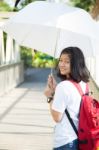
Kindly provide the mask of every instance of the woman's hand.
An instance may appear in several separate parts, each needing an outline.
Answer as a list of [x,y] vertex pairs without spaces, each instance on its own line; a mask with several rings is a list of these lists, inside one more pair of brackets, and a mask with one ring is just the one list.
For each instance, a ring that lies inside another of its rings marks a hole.
[[57,84],[55,78],[51,75],[49,75],[48,78],[47,86],[44,92],[45,96],[50,97],[54,94],[55,90]]
[[51,92],[55,92],[55,89],[57,84],[55,78],[54,79],[53,75],[49,75],[48,78],[48,83],[47,83],[49,88],[53,91]]
[[[53,99],[53,97],[55,90],[57,84],[55,78],[51,75],[49,75],[48,78],[47,86],[44,92],[45,96]],[[63,114],[52,109],[52,105],[53,101],[52,100],[49,102],[50,106],[50,111],[53,118],[55,122],[60,122],[62,118]]]

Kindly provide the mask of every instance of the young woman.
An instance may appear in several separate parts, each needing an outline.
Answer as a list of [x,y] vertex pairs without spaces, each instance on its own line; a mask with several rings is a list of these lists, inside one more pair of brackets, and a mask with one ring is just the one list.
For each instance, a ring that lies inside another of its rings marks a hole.
[[86,84],[89,80],[89,71],[88,71],[85,63],[84,56],[81,50],[77,47],[68,47],[64,49],[63,49],[60,55],[59,61],[58,64],[58,76],[60,77],[61,81],[61,82],[56,85],[56,82],[53,76],[51,75],[49,75],[48,80],[47,87],[44,92],[48,100],[50,107],[51,114],[53,118],[56,123],[54,137],[54,146],[53,150],[78,150],[78,145],[77,136],[67,117],[65,113],[65,109],[67,109],[77,129],[78,127],[78,117],[81,99],[81,97],[78,91],[71,81],[70,80],[79,84],[81,87],[84,93],[85,93],[86,88]]

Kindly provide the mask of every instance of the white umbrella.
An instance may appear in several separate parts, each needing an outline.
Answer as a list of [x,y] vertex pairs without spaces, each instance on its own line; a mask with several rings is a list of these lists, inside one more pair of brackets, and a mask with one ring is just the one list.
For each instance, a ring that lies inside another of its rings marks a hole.
[[18,44],[32,48],[46,53],[52,56],[58,57],[60,53],[60,52],[64,47],[73,46],[77,46],[81,48],[84,52],[86,56],[95,55],[99,53],[98,49],[99,35],[99,29],[96,23],[87,12],[82,9],[69,6],[65,4],[59,3],[52,3],[45,1],[37,1],[31,3],[24,8],[18,12],[16,14],[14,17],[10,18],[8,22],[3,26],[3,30],[9,34],[10,36],[16,40]]

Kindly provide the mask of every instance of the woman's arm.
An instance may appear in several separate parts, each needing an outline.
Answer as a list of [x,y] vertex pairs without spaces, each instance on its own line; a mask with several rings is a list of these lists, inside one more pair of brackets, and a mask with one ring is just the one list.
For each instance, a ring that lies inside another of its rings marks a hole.
[[63,113],[58,112],[52,109],[52,105],[53,101],[52,100],[49,104],[50,106],[50,110],[53,120],[57,123],[61,121],[63,114]]

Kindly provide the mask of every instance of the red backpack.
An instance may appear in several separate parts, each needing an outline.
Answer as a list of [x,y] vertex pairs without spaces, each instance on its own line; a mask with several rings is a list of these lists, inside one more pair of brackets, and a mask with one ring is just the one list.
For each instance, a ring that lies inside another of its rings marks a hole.
[[82,98],[80,108],[79,117],[79,121],[78,132],[67,110],[65,111],[70,122],[78,137],[79,145],[79,150],[99,150],[99,102],[90,96],[88,95],[88,86],[86,83],[86,91],[87,93],[84,94],[79,84],[75,82],[70,81],[75,85],[75,86],[79,92]]

